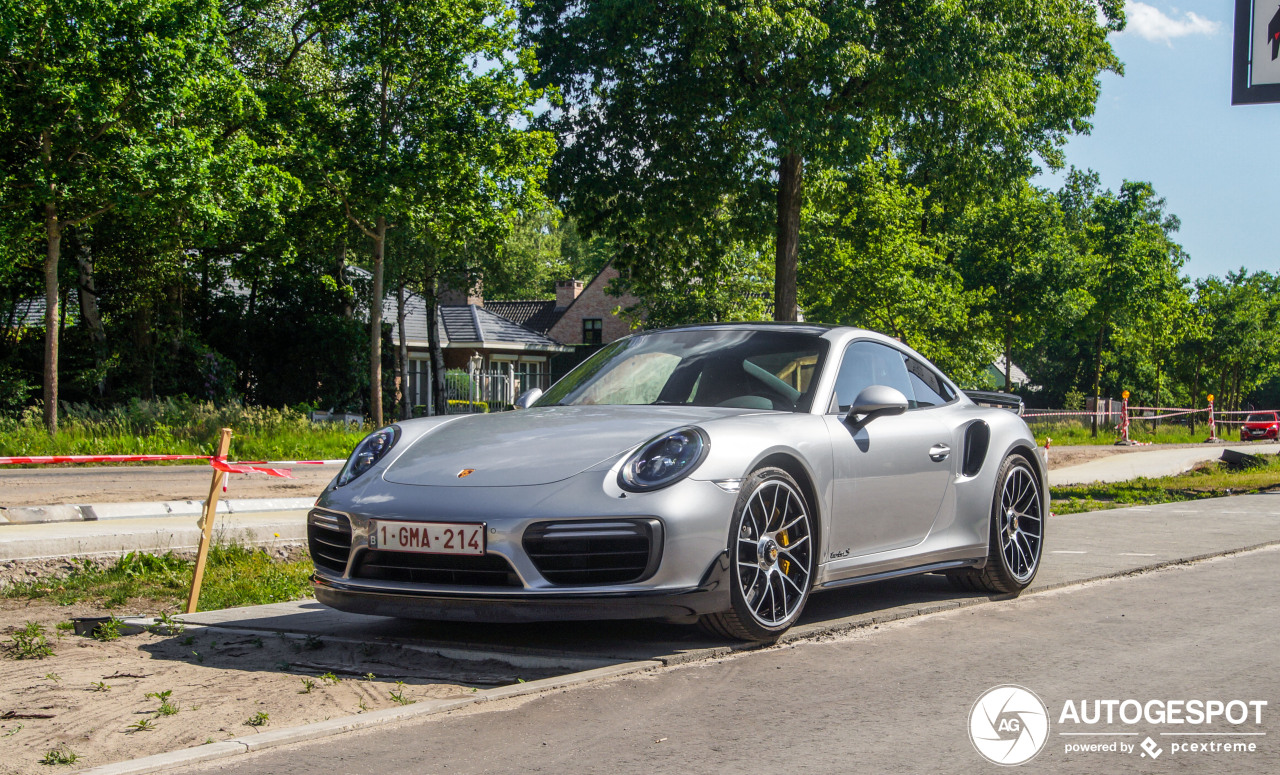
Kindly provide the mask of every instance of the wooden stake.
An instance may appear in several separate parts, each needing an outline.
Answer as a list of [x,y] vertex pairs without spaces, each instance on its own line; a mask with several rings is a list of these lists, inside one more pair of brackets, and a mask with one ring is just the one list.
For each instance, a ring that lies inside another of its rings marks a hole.
[[[210,545],[218,500],[226,473],[215,468],[208,498],[206,500],[202,517],[198,525],[202,531],[192,585],[185,613],[196,613],[198,600]],[[228,428],[222,428],[216,453],[217,457],[225,460],[228,454],[232,431]]]

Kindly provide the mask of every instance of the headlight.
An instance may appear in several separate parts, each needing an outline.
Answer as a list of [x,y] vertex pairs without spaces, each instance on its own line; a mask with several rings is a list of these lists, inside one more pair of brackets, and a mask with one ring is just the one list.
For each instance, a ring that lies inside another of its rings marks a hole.
[[661,488],[680,480],[692,472],[704,459],[709,446],[704,431],[694,427],[687,427],[666,433],[649,441],[626,461],[619,473],[619,484],[623,489],[635,492]]
[[367,436],[359,443],[338,476],[337,485],[342,486],[350,482],[370,469],[394,446],[400,435],[398,426],[389,426]]

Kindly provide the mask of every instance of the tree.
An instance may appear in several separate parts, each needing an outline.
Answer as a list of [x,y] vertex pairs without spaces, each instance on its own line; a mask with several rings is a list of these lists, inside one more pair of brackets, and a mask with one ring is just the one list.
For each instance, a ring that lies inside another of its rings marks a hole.
[[982,295],[965,288],[960,274],[947,262],[947,251],[937,236],[925,234],[921,228],[926,216],[925,193],[902,180],[899,164],[891,157],[881,162],[869,160],[849,175],[831,171],[815,176],[806,213],[808,241],[803,258],[808,271],[800,287],[808,320],[830,323],[856,325],[880,330],[912,346],[961,381],[970,381],[990,362],[994,351],[981,336],[983,318],[974,318]]
[[45,312],[44,417],[50,434],[57,430],[59,333],[59,269],[64,231],[88,223],[104,213],[186,196],[205,179],[205,166],[214,152],[209,118],[252,111],[253,98],[224,55],[221,15],[212,0],[139,0],[125,4],[114,0],[16,0],[5,4],[0,20],[0,50],[5,58],[0,70],[0,134],[5,174],[0,180],[0,204],[43,225]]
[[515,48],[514,13],[500,0],[479,0],[464,5],[440,0],[354,0],[336,3],[338,23],[329,42],[337,94],[335,115],[317,117],[315,152],[328,164],[324,182],[339,200],[348,219],[370,240],[373,281],[370,308],[370,369],[371,413],[376,424],[383,423],[381,353],[385,247],[388,230],[418,221],[426,231],[441,223],[464,234],[505,232],[507,225],[500,215],[515,200],[535,197],[553,146],[550,136],[520,128],[541,93],[527,86],[522,75],[537,69],[531,50]]
[[1052,194],[1023,181],[1002,197],[970,208],[961,221],[958,254],[959,270],[968,289],[982,292],[976,309],[991,325],[991,338],[998,342],[1005,358],[1005,389],[1012,390],[1011,372],[1015,351],[1029,348],[1051,330],[1062,328],[1079,318],[1093,302],[1083,286],[1082,257],[1071,244],[1061,206]]
[[[1029,169],[1035,155],[1054,162],[1068,132],[1085,130],[1098,93],[1098,72],[1119,69],[1105,35],[1123,24],[1117,0],[986,0],[977,4],[828,2],[801,0],[725,4],[700,1],[605,3],[534,0],[524,10],[525,35],[536,45],[545,68],[536,83],[559,88],[565,106],[543,117],[564,142],[552,176],[552,187],[588,231],[613,237],[635,283],[664,274],[680,261],[658,249],[671,241],[654,235],[687,235],[704,226],[718,226],[698,263],[713,273],[735,243],[773,236],[775,319],[795,320],[805,172],[850,171],[895,135],[932,148],[952,148],[975,175],[1002,165]],[[707,220],[705,214],[732,202],[732,216]]]

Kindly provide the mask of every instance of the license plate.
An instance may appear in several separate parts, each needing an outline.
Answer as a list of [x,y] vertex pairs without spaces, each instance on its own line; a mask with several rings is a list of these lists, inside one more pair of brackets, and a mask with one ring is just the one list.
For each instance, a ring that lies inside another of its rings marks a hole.
[[377,550],[420,553],[481,556],[485,554],[485,524],[406,522],[377,520],[370,523],[369,548]]

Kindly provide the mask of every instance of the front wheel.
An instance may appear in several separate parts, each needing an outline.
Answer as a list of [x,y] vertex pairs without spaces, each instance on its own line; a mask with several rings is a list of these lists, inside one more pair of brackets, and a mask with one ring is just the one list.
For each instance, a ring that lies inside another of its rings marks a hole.
[[744,483],[735,506],[729,537],[731,610],[703,616],[699,623],[715,635],[745,640],[774,641],[798,619],[808,598],[812,584],[816,543],[815,521],[795,481],[786,471],[776,468],[763,468],[754,472]]
[[953,572],[947,575],[955,585],[963,589],[990,593],[1017,594],[1029,585],[1037,572],[1041,556],[1044,531],[1044,500],[1040,480],[1026,459],[1018,455],[1010,455],[1002,464],[997,475],[990,522],[989,556],[983,569],[972,568]]

